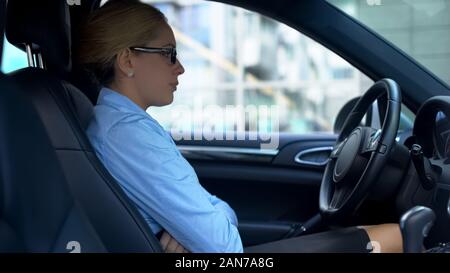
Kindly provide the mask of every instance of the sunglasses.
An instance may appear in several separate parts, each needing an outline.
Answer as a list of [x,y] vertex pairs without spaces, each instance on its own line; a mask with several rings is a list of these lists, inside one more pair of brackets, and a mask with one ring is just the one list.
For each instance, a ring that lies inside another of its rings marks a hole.
[[169,48],[164,48],[144,47],[130,47],[130,50],[132,50],[145,53],[159,53],[166,57],[170,58],[170,60],[171,64],[175,64],[177,60],[176,56],[177,56],[176,48],[168,47]]

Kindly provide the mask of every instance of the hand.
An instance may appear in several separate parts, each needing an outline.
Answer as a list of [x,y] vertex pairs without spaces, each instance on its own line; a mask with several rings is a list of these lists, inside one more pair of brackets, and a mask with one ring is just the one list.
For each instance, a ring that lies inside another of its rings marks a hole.
[[190,252],[186,249],[179,243],[168,233],[165,231],[164,231],[161,237],[160,242],[165,253],[188,253]]

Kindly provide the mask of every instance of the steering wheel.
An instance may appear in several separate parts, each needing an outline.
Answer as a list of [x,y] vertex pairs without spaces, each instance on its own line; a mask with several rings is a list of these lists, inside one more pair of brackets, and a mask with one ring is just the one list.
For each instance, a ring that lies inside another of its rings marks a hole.
[[[401,107],[401,93],[399,85],[391,79],[382,79],[373,84],[369,89],[359,100],[347,118],[339,135],[336,143],[331,153],[322,179],[319,197],[319,206],[322,216],[329,219],[348,215],[355,211],[367,196],[372,186],[378,178],[381,171],[386,164],[394,144],[399,124]],[[383,95],[387,95],[385,117],[380,129],[360,126],[361,120],[376,100]]]

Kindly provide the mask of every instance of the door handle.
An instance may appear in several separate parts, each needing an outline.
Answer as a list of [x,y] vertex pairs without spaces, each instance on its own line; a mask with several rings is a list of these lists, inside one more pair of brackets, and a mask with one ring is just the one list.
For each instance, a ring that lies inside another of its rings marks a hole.
[[312,148],[301,151],[294,156],[294,161],[299,164],[305,165],[316,166],[324,166],[328,163],[329,157],[330,154],[334,147],[330,146],[326,146],[328,147],[322,147]]

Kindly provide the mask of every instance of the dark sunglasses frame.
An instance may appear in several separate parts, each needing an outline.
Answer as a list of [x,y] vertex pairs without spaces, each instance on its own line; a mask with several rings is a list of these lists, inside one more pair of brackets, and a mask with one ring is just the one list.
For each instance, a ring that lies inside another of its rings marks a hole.
[[177,61],[177,53],[176,48],[169,47],[167,48],[146,47],[130,47],[130,50],[132,50],[145,53],[164,53],[169,54],[171,64],[175,64]]

